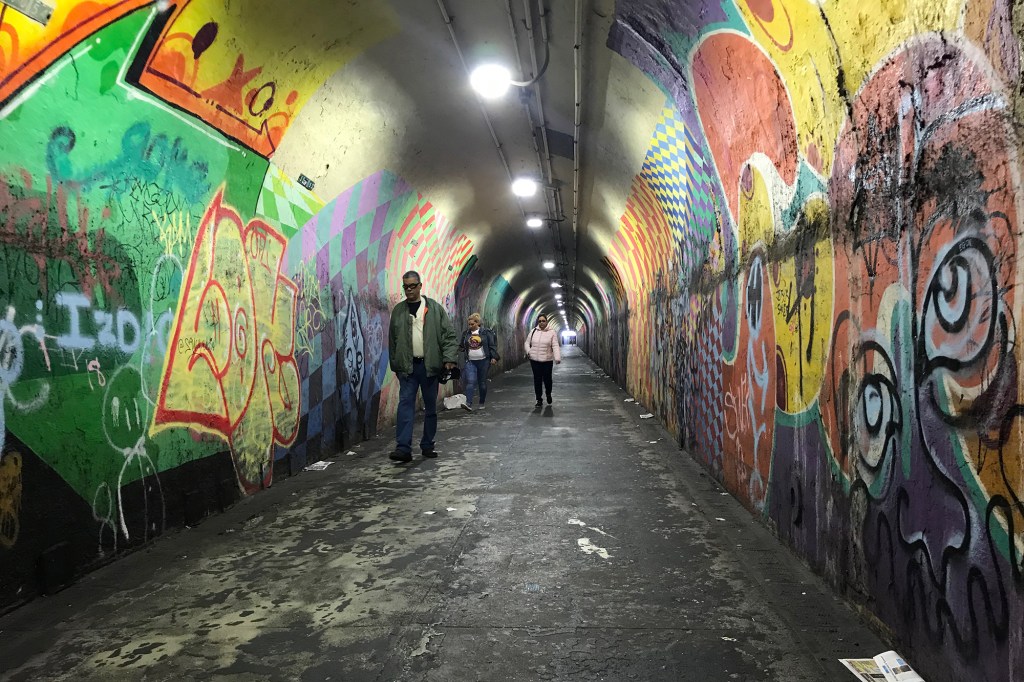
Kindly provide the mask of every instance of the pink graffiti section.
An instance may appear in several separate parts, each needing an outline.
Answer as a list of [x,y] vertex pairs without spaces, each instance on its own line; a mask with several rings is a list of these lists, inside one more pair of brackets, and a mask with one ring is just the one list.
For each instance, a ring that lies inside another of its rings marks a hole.
[[297,286],[280,271],[286,239],[259,219],[244,224],[236,211],[225,204],[219,191],[203,218],[185,276],[170,346],[177,349],[179,340],[186,336],[202,339],[188,354],[168,353],[154,418],[154,431],[176,424],[223,436],[228,441],[240,484],[247,493],[271,483],[273,445],[290,445],[297,435],[300,406],[299,375],[294,353],[294,338]]
[[746,37],[731,33],[719,33],[711,36],[700,46],[693,59],[694,91],[707,141],[715,161],[733,220],[738,216],[739,181],[744,165],[754,153],[766,154],[773,163],[785,182],[790,185],[795,181],[798,164],[797,138],[793,115],[786,88],[769,57]]

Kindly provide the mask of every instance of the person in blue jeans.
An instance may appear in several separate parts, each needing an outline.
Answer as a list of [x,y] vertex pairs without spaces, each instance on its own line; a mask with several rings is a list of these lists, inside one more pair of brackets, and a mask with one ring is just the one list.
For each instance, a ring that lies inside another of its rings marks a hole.
[[486,402],[488,373],[490,366],[496,365],[500,357],[497,351],[496,335],[493,331],[482,327],[482,316],[478,313],[473,313],[467,319],[468,328],[463,332],[459,348],[463,352],[465,361],[463,377],[463,384],[467,401],[462,407],[468,411],[472,411],[475,390],[479,390],[479,408],[484,409]]
[[437,458],[434,440],[437,428],[437,404],[439,378],[444,370],[456,368],[458,349],[455,332],[444,306],[434,300],[421,295],[422,283],[418,273],[410,270],[402,277],[405,300],[397,304],[392,311],[389,327],[389,362],[400,383],[400,394],[396,430],[396,449],[388,456],[393,461],[408,462],[412,459],[411,448],[417,392],[422,394],[425,410],[423,434],[420,443],[421,453],[424,458]]

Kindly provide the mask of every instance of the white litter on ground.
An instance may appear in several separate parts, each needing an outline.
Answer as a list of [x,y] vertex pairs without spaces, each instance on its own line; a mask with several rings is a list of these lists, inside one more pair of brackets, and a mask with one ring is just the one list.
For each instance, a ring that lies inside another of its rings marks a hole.
[[641,414],[640,417],[642,419],[649,419],[654,417],[655,416],[651,413]]
[[324,461],[320,461],[313,464],[307,466],[303,469],[309,471],[322,471],[329,467],[334,462]]
[[584,528],[594,531],[608,537],[615,538],[597,527],[592,527],[588,526],[585,522],[578,519],[572,518],[574,519],[569,519],[568,524],[573,525],[577,525]]
[[636,400],[632,398],[628,398],[623,401],[627,403],[632,403]]
[[459,408],[463,405],[467,404],[467,397],[463,394],[456,394],[446,398],[443,400],[446,409],[455,409]]
[[589,538],[580,538],[577,542],[580,549],[587,554],[596,554],[605,559],[609,559],[609,555],[606,549],[597,546],[592,543]]

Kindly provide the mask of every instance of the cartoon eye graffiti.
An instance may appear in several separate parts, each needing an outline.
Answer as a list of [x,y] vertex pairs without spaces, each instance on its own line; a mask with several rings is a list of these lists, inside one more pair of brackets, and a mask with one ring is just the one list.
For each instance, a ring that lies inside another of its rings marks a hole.
[[853,431],[852,439],[859,458],[858,465],[867,478],[872,479],[881,473],[887,459],[898,445],[898,435],[902,428],[902,409],[895,372],[891,360],[883,347],[878,342],[868,341],[861,346],[857,361],[863,373],[859,383],[852,412]]
[[923,304],[921,341],[927,362],[926,374],[940,368],[958,371],[986,357],[991,349],[995,338],[998,319],[999,293],[993,254],[986,242],[976,237],[970,237],[955,243],[933,269]]

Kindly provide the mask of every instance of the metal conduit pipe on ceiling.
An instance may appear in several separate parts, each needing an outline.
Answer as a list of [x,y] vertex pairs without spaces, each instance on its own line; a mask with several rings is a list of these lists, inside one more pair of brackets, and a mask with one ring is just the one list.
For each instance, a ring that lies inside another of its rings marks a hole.
[[[509,24],[511,40],[514,45],[518,72],[521,76],[525,72],[519,46],[519,38],[512,6],[512,0],[506,0],[506,11]],[[537,139],[536,127],[534,126],[531,106],[527,98],[520,98],[526,114],[531,133],[534,148],[542,175],[544,175],[544,166],[541,149]],[[527,22],[528,37],[531,47],[531,53],[533,50],[533,41],[532,22]],[[546,192],[544,198],[546,210],[550,212],[549,200]],[[548,184],[550,174],[544,178],[544,184]],[[540,115],[543,123],[544,117],[543,108],[541,108]],[[536,61],[534,57],[534,75],[536,75]]]
[[[510,166],[504,152],[503,147],[497,136],[486,108],[480,97],[474,93],[474,97],[477,101],[493,141],[510,183],[513,179]],[[470,72],[462,51],[459,45],[450,14],[443,0],[436,0],[443,19],[448,29],[454,47],[467,79]],[[537,258],[542,257],[541,251],[535,237],[531,233]],[[521,203],[517,200],[521,213],[525,219],[526,215]]]
[[572,294],[574,298],[577,287],[577,268],[579,249],[580,178],[580,154],[579,149],[581,125],[582,95],[582,0],[575,0],[574,75],[574,105],[575,112],[573,142],[574,175],[573,180],[573,212],[572,225],[574,241],[574,258],[572,270]]
[[[547,129],[547,124],[542,92],[539,81],[532,86],[537,103],[540,122],[539,128],[544,149],[542,163],[542,172],[546,172],[546,183],[551,187],[554,206],[553,216],[557,219],[563,216],[561,194],[555,183],[554,172]],[[538,73],[540,67],[534,37],[531,0],[522,0],[529,40],[532,65],[534,74]],[[549,222],[555,244],[555,250],[558,256],[561,279],[566,279],[563,262],[567,259],[562,241],[560,230],[557,223]],[[546,56],[550,52],[549,37],[546,20],[547,14],[544,5],[544,0],[537,0],[538,17]]]

